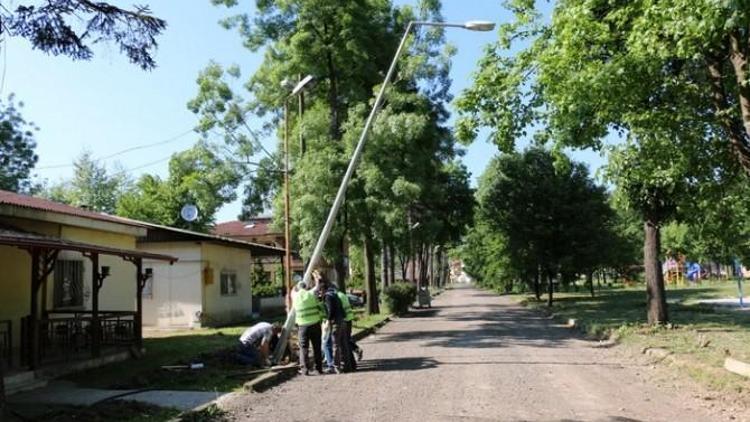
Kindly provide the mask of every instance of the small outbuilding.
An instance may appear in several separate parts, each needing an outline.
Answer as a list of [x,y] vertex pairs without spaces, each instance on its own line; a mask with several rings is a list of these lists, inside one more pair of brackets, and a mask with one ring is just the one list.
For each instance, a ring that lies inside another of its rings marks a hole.
[[144,268],[151,276],[143,290],[143,323],[147,326],[167,328],[195,328],[203,326],[217,326],[248,319],[254,312],[251,274],[254,260],[262,257],[280,259],[284,254],[285,249],[226,237],[146,223],[148,228],[147,235],[138,239],[137,248],[143,252],[173,256],[179,259],[176,264],[170,265],[158,260],[144,260]]

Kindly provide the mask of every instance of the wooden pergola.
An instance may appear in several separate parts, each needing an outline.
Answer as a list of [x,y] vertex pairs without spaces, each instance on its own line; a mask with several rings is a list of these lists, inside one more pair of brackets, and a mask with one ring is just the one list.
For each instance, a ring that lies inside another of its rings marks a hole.
[[150,274],[143,273],[143,259],[166,261],[173,263],[178,260],[170,256],[96,245],[28,232],[14,227],[0,225],[0,245],[13,246],[27,251],[31,256],[31,283],[30,314],[27,320],[27,338],[21,341],[28,341],[30,354],[28,362],[31,369],[36,369],[40,362],[40,335],[38,322],[40,318],[39,296],[40,290],[54,269],[60,251],[78,251],[92,262],[92,305],[90,313],[91,341],[91,355],[98,358],[101,354],[101,333],[99,301],[99,292],[103,285],[105,279],[109,274],[102,271],[99,265],[99,255],[117,256],[135,265],[136,269],[136,312],[133,320],[136,346],[140,349],[142,345],[142,291]]

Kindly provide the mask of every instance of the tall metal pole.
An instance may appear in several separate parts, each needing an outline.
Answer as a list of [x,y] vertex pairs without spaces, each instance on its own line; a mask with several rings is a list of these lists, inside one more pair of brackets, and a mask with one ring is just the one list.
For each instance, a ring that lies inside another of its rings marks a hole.
[[[407,26],[391,64],[368,117],[339,188],[335,199],[304,274],[304,282],[310,285],[312,274],[322,254],[323,249],[327,241],[338,211],[343,201],[350,180],[361,156],[368,132],[382,103],[384,94],[395,71],[397,62],[403,50],[414,22],[410,22]],[[290,307],[277,349],[274,352],[274,361],[279,363],[286,347],[290,331],[293,327],[295,316],[294,309]]]
[[350,180],[362,154],[368,133],[382,104],[383,98],[386,90],[395,72],[397,62],[402,52],[414,23],[410,22],[407,27],[401,40],[379,92],[359,138],[358,142],[337,193],[320,236],[313,251],[308,267],[305,272],[304,277],[305,283],[311,280],[312,272],[316,266],[322,254],[323,249],[327,241],[336,218],[339,209],[343,201]]
[[285,270],[286,302],[287,311],[291,310],[291,290],[292,286],[291,279],[291,239],[290,216],[290,194],[289,171],[289,102],[287,97],[284,101],[284,149],[285,153],[284,162],[284,185],[285,237]]
[[[407,26],[389,68],[361,134],[337,193],[335,199],[304,274],[304,282],[309,285],[312,278],[312,274],[322,254],[323,249],[327,241],[339,210],[344,199],[348,184],[362,154],[368,133],[381,106],[385,92],[394,74],[398,60],[403,51],[410,32],[415,25],[450,27],[458,27],[472,30],[485,31],[493,29],[495,24],[487,22],[468,22],[464,24],[457,24],[438,22],[419,22],[411,21]],[[295,318],[294,308],[288,312],[286,321],[274,354],[274,361],[279,362],[286,347],[289,333],[293,326]]]
[[[299,141],[300,151],[299,155],[303,156],[306,150],[306,144],[302,128],[302,120],[304,113],[304,91],[300,91],[298,98],[298,118],[300,123],[299,126]],[[302,80],[302,75],[300,74],[298,78],[300,83]]]

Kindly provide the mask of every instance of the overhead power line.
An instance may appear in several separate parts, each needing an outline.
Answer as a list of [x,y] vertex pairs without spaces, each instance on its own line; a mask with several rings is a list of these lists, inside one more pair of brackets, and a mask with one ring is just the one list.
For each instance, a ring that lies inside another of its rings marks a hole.
[[172,155],[164,157],[157,160],[140,165],[131,168],[118,171],[112,174],[112,176],[118,176],[127,174],[140,169],[164,162],[170,159]]
[[[167,144],[176,141],[185,136],[193,132],[192,128],[188,130],[169,138],[151,143],[130,147],[105,156],[94,159],[93,162],[98,162],[110,159],[133,151],[150,148]],[[61,164],[41,166],[35,168],[39,170],[46,169],[51,169],[73,167],[75,163],[69,163],[67,164]]]

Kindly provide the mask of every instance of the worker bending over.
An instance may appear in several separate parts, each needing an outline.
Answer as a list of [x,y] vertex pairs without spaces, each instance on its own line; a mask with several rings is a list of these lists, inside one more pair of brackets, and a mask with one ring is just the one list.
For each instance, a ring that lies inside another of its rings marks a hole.
[[276,339],[281,331],[281,326],[277,323],[271,324],[267,322],[259,322],[248,328],[243,332],[239,339],[239,360],[243,363],[248,365],[263,366],[271,366],[268,357],[271,349],[274,345]]

